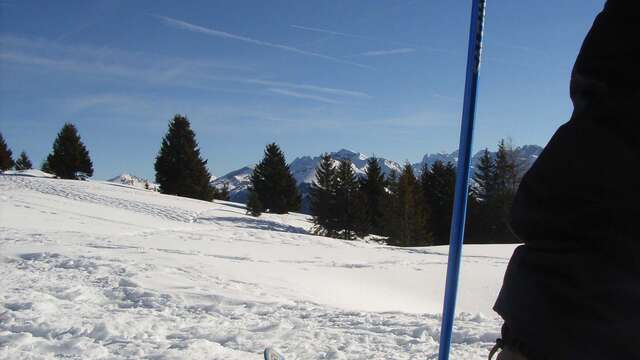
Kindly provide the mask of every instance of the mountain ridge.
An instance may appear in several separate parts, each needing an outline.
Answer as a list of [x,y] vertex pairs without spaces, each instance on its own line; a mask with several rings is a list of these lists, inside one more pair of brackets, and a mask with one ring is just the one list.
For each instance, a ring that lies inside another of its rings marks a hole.
[[124,172],[119,175],[112,178],[106,180],[106,182],[115,183],[134,187],[156,191],[159,191],[159,185],[152,182],[144,178],[133,175],[128,172]]
[[[221,188],[226,182],[229,187],[231,201],[244,203],[248,198],[248,187],[250,183],[250,176],[256,164],[251,164],[235,170],[217,178],[210,183],[214,186]],[[298,185],[304,200],[307,195],[311,184],[315,177],[315,170],[320,162],[320,156],[307,156],[295,157],[289,164],[290,170]],[[367,160],[372,157],[365,154],[346,149],[341,149],[330,153],[335,163],[341,160],[350,160],[356,175],[362,177],[365,173]],[[420,174],[424,165],[431,166],[437,161],[457,163],[459,151],[455,150],[450,153],[442,152],[425,154],[420,162],[411,164],[416,174]],[[542,150],[539,145],[524,145],[515,148],[519,155],[519,159],[526,170],[531,166]],[[376,157],[383,172],[387,177],[392,171],[401,172],[403,165],[396,161],[380,157]],[[478,162],[484,151],[480,150],[472,156],[472,167]],[[490,151],[491,156],[495,157],[495,151]],[[305,204],[303,204],[303,212],[305,209]]]

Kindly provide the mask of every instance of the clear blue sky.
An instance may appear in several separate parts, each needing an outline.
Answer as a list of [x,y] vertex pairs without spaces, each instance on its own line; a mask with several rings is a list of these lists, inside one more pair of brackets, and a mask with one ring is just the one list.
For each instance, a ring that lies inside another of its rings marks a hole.
[[[169,119],[178,112],[189,117],[211,172],[217,176],[260,159],[265,143],[279,142],[289,159],[345,148],[402,161],[418,162],[425,153],[457,149],[464,80],[470,1],[431,0],[223,1],[90,1],[0,0],[0,129],[15,154],[24,149],[38,165],[49,151],[56,133],[65,121],[75,123],[94,160],[95,178],[107,178],[126,171],[153,179],[153,163]],[[515,144],[545,144],[558,126],[568,120],[572,108],[568,95],[570,71],[582,41],[604,0],[526,1],[492,0],[488,2],[484,63],[482,67],[475,148],[494,147],[500,138],[510,137]]]

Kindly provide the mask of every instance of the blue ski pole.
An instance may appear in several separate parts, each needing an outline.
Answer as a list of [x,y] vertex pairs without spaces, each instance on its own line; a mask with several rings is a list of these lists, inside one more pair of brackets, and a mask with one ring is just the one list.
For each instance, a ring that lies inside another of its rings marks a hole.
[[486,0],[472,0],[472,6],[468,53],[465,89],[458,160],[457,168],[453,214],[450,235],[450,244],[441,331],[439,353],[439,360],[448,360],[450,350],[461,261],[467,203],[471,155],[476,104],[479,71],[481,58],[482,40]]

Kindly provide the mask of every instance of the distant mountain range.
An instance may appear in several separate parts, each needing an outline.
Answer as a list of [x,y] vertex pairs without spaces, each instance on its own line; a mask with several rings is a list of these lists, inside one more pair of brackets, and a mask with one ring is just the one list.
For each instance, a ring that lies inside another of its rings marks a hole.
[[[250,177],[256,164],[251,164],[219,177],[211,176],[211,184],[219,188],[223,187],[226,182],[230,192],[230,200],[235,202],[246,203],[248,196],[248,188],[250,184]],[[302,212],[308,212],[308,197],[310,186],[315,177],[315,171],[320,162],[320,156],[305,156],[296,158],[289,164],[290,170],[296,181],[300,192],[303,197]],[[365,175],[367,161],[370,157],[362,153],[344,149],[331,153],[335,165],[341,160],[350,160],[355,173],[361,177]],[[420,174],[425,164],[431,167],[436,161],[449,162],[456,164],[458,159],[458,150],[450,153],[441,153],[425,154],[420,162],[411,164],[416,175]],[[124,173],[106,181],[145,189],[145,184],[148,184],[150,190],[159,191],[159,185],[145,179],[126,173]],[[520,157],[519,160],[525,169],[529,168],[537,158],[543,148],[536,145],[525,145],[516,149]],[[383,158],[376,158],[384,174],[389,175],[392,171],[401,172],[403,165],[399,162]],[[479,150],[472,158],[472,168],[476,165],[484,152]],[[495,152],[490,152],[491,156],[495,158]]]
[[[320,162],[320,156],[304,156],[294,159],[290,164],[290,170],[298,184],[301,193],[303,197],[303,212],[309,211],[307,198],[311,184],[315,177],[315,171]],[[250,183],[250,176],[256,165],[252,164],[231,172],[212,181],[212,186],[221,187],[227,182],[229,188],[231,201],[244,203],[248,198],[248,187]],[[364,176],[369,156],[358,152],[343,149],[336,152],[330,153],[336,164],[340,160],[350,160],[357,176]],[[458,150],[450,153],[443,153],[425,154],[421,162],[411,164],[417,176],[425,164],[429,166],[438,161],[457,163],[458,157]],[[525,168],[529,168],[537,158],[543,148],[536,145],[525,145],[516,149]],[[401,163],[383,158],[377,158],[384,174],[388,175],[392,171],[400,172],[403,166]],[[484,152],[479,150],[472,158],[472,166],[475,166]],[[495,157],[495,152],[491,152],[491,156]]]
[[146,179],[135,176],[128,173],[123,173],[106,181],[109,182],[145,189],[148,187],[148,190],[159,191],[159,185],[156,184]]

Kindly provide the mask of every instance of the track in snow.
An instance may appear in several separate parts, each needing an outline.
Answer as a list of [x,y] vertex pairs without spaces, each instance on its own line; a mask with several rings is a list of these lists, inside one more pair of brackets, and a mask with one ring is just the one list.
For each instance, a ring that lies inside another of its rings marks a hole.
[[[160,206],[125,198],[113,197],[106,195],[98,195],[84,189],[78,185],[76,181],[50,179],[45,179],[23,176],[3,176],[3,180],[12,183],[12,187],[26,189],[44,194],[58,196],[67,199],[101,205],[154,216],[171,221],[186,222],[192,222],[197,218],[198,214],[194,212],[168,206]],[[137,189],[129,188],[124,188],[130,191],[143,191]]]

